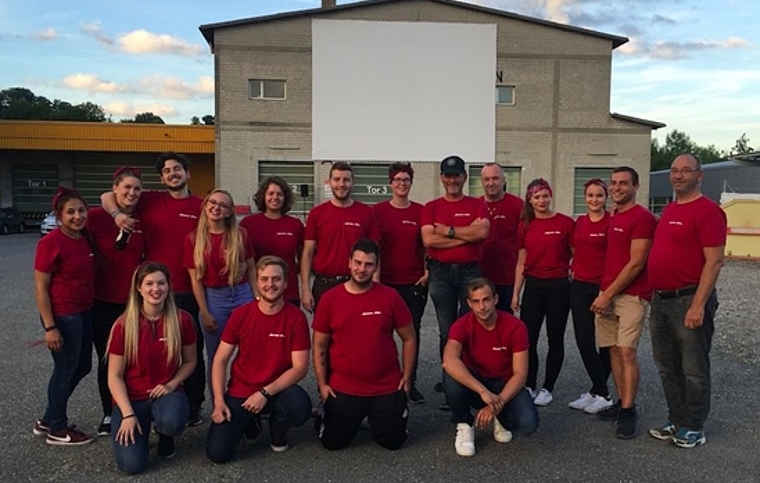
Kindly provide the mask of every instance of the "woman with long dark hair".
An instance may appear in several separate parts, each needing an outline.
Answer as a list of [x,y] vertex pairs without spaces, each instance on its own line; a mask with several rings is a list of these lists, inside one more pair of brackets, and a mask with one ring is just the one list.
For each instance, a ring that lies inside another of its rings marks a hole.
[[255,276],[254,251],[245,229],[239,227],[234,210],[234,203],[230,194],[224,190],[214,189],[204,199],[197,229],[186,237],[184,252],[184,264],[190,275],[194,295],[199,307],[199,317],[206,348],[207,372],[207,380],[212,397],[211,376],[212,363],[224,329],[228,319],[234,309],[254,300]]
[[53,357],[54,369],[49,381],[47,392],[47,407],[42,418],[36,421],[33,429],[34,435],[45,436],[47,444],[59,446],[75,446],[89,443],[94,439],[69,423],[67,413],[68,400],[81,379],[90,372],[92,353],[92,325],[91,312],[94,296],[96,261],[95,252],[85,226],[87,215],[87,205],[83,197],[76,191],[60,187],[51,202],[59,223],[58,227],[39,241],[35,256],[34,268],[35,298],[45,333],[45,342]]
[[[574,223],[572,218],[554,211],[551,206],[553,194],[551,186],[544,179],[535,179],[528,185],[521,220],[518,227],[518,258],[515,275],[515,282],[511,306],[514,311],[520,311],[520,317],[527,326],[529,335],[529,369],[526,385],[538,406],[546,406],[553,400],[552,392],[564,362],[564,337],[569,310],[569,271],[573,248]],[[544,319],[546,318],[548,347],[546,362],[546,372],[543,387],[537,391],[538,356],[537,346]],[[519,293],[525,284],[521,303]]]
[[135,167],[125,166],[116,170],[113,176],[113,191],[118,209],[118,213],[125,213],[134,219],[135,225],[131,233],[120,230],[113,222],[112,215],[100,207],[91,208],[87,220],[87,228],[91,234],[100,258],[96,273],[95,298],[92,314],[93,322],[93,342],[98,358],[98,387],[103,416],[97,432],[98,436],[108,436],[111,432],[111,417],[113,402],[108,386],[106,361],[107,343],[112,328],[117,318],[125,311],[131,282],[132,274],[144,259],[145,241],[143,230],[136,210],[142,190],[142,179],[140,170]]
[[140,473],[147,467],[151,422],[159,436],[158,457],[166,460],[176,454],[174,438],[184,430],[190,409],[188,400],[182,389],[182,383],[194,370],[196,363],[196,334],[192,317],[186,312],[176,308],[171,287],[169,270],[165,265],[155,262],[145,262],[134,271],[126,311],[115,323],[108,342],[108,383],[114,402],[112,414],[112,442],[117,468],[128,474]]
[[570,301],[576,342],[585,368],[591,380],[592,388],[570,403],[568,407],[594,414],[612,405],[607,385],[610,372],[610,363],[609,348],[597,348],[595,329],[595,314],[589,309],[599,293],[604,266],[607,244],[607,230],[611,214],[605,210],[609,190],[603,180],[596,178],[584,183],[584,193],[587,212],[576,219],[574,237],[575,255],[572,262],[573,279],[570,290]]

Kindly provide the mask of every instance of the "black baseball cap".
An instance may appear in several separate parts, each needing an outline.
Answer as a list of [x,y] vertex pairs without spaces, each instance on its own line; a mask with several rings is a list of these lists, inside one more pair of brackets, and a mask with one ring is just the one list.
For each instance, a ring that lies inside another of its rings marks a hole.
[[452,155],[447,157],[442,160],[440,167],[440,173],[445,175],[446,174],[466,174],[465,165],[465,161],[461,157],[456,155]]

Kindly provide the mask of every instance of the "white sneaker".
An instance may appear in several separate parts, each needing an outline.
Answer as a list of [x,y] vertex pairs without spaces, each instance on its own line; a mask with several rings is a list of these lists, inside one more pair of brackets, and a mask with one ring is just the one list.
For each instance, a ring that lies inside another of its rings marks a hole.
[[595,414],[602,410],[609,408],[613,405],[612,398],[608,399],[601,396],[594,396],[594,401],[583,409],[585,413],[591,414]]
[[588,406],[594,402],[596,398],[595,396],[589,393],[584,393],[578,398],[569,403],[569,407],[573,409],[580,410],[584,410]]
[[512,439],[512,432],[504,428],[498,420],[498,419],[494,417],[493,438],[499,443],[509,443]]
[[524,388],[527,390],[531,398],[531,400],[535,400],[536,396],[536,394],[535,390],[529,387]]
[[538,406],[546,406],[552,402],[553,398],[552,394],[543,387],[536,396],[534,400],[534,404]]
[[463,456],[472,456],[476,454],[475,445],[474,441],[475,437],[475,429],[466,423],[458,423],[456,428],[457,430],[455,442],[455,449],[458,455]]

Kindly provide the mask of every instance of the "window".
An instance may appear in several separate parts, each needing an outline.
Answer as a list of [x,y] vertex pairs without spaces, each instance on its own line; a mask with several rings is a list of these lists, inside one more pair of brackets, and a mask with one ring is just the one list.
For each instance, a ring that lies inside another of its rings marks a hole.
[[367,204],[373,204],[390,199],[393,196],[388,178],[388,164],[357,164],[351,163],[354,173],[354,186],[352,192],[353,198]]
[[[279,176],[286,180],[290,185],[294,196],[294,202],[289,214],[304,219],[306,213],[312,209],[314,205],[315,196],[314,173],[314,164],[310,161],[261,161],[258,163],[259,169],[259,183],[269,176]],[[302,185],[306,185],[308,192],[307,196],[301,196]]]
[[[575,172],[573,198],[573,216],[584,214],[587,210],[585,200],[584,185],[588,180],[596,178],[602,179],[608,184],[614,168],[576,168]],[[611,202],[609,198],[607,204],[609,208]]]
[[[522,167],[507,166],[502,168],[504,172],[506,188],[507,192],[518,197],[522,197]],[[470,196],[478,197],[483,195],[484,193],[480,177],[480,173],[483,166],[481,163],[476,165],[470,165],[468,171],[468,192]]]
[[286,82],[283,80],[251,79],[249,82],[249,99],[265,99],[282,100],[286,99]]
[[666,205],[673,201],[671,197],[656,197],[654,198],[650,198],[649,203],[649,208],[651,212],[657,215],[661,215]]
[[496,88],[496,103],[500,105],[515,105],[515,86],[507,85],[497,85]]

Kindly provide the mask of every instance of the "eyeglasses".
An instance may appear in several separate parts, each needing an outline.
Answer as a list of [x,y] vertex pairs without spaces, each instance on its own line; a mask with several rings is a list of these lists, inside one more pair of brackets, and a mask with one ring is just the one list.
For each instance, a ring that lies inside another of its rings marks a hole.
[[670,170],[670,174],[673,175],[688,175],[697,172],[701,171],[700,169],[688,168],[676,169],[678,168],[673,168],[671,169]]
[[208,199],[207,203],[213,206],[218,207],[225,210],[228,210],[232,207],[228,204],[223,202],[219,202],[214,199]]
[[400,178],[396,177],[391,180],[391,181],[396,184],[411,184],[412,181],[411,178]]

